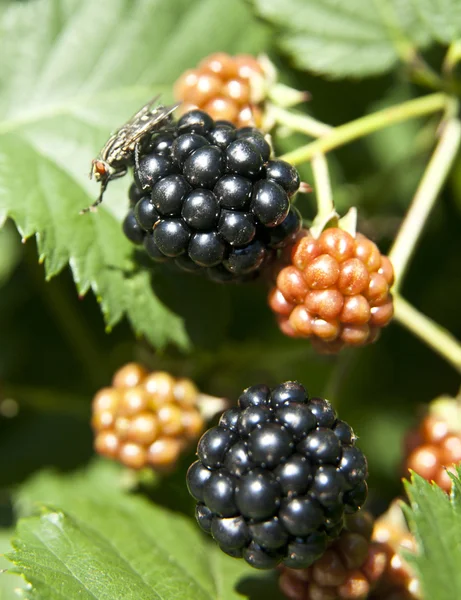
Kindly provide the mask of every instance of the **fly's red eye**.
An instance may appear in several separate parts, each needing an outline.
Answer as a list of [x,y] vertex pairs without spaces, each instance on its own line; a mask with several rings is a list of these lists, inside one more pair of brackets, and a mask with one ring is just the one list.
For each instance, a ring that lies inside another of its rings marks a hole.
[[100,175],[105,175],[107,171],[106,167],[104,162],[100,161],[95,161],[94,164],[95,171]]

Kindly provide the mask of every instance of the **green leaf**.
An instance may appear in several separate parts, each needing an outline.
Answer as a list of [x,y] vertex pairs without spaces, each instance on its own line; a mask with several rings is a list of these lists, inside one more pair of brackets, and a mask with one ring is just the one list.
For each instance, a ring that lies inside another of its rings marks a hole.
[[0,600],[14,600],[19,598],[19,590],[25,586],[25,582],[16,575],[12,575],[9,571],[11,565],[3,555],[11,550],[10,540],[13,535],[13,530],[7,529],[0,529]]
[[461,563],[461,482],[459,478],[461,470],[458,466],[458,475],[454,480],[452,493],[450,497],[437,485],[431,484],[418,475],[412,474],[411,482],[405,482],[406,491],[410,501],[410,507],[406,506],[405,511],[412,532],[415,536],[419,550],[418,554],[406,554],[405,557],[415,569],[423,590],[424,598],[438,600],[452,600],[456,598],[461,598],[461,571],[459,567]]
[[430,31],[433,38],[442,43],[448,44],[453,41],[455,41],[461,37],[461,3],[457,0],[412,0],[416,11],[420,16],[426,28]]
[[[201,533],[193,520],[151,503],[124,490],[134,484],[134,480],[116,465],[100,460],[84,472],[67,476],[45,473],[37,476],[21,488],[18,495],[18,510],[26,515],[35,507],[40,506],[40,513],[20,519],[13,542],[14,551],[7,556],[33,588],[26,596],[33,600],[60,600],[72,598],[107,600],[175,600],[179,598],[192,598],[196,600],[234,600],[245,597],[246,580],[254,578],[256,572],[242,561],[233,559],[225,555]],[[43,507],[51,504],[60,508]]]
[[257,0],[252,0],[258,14],[276,26],[280,33],[277,40],[282,49],[292,57],[298,67],[333,77],[362,77],[379,74],[392,68],[398,60],[400,46],[409,42],[421,47],[429,43],[429,33],[422,28],[414,9],[408,0],[388,0],[380,2],[364,0]]
[[92,204],[100,186],[88,180],[89,164],[111,132],[127,120],[136,109],[157,93],[162,93],[163,102],[171,101],[172,86],[178,75],[214,50],[257,51],[262,48],[264,29],[252,21],[244,2],[233,0],[222,5],[211,0],[101,0],[95,5],[94,0],[35,0],[8,4],[0,14],[0,35],[2,42],[0,66],[0,223],[8,216],[12,217],[24,239],[36,234],[40,259],[44,261],[48,278],[55,276],[69,263],[80,295],[92,289],[99,301],[109,329],[126,315],[135,331],[146,336],[152,344],[160,347],[171,341],[185,349],[189,344],[182,320],[158,299],[152,288],[156,283],[155,273],[135,272],[131,245],[121,232],[120,221],[127,207],[126,181],[111,184],[103,207],[95,214],[79,215],[79,209]]

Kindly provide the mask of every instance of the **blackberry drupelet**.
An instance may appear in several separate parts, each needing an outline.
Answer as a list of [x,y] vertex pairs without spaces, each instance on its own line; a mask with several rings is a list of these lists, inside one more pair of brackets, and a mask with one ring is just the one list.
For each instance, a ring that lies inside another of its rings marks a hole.
[[366,458],[354,445],[356,439],[350,427],[338,418],[327,400],[309,397],[303,386],[296,382],[286,382],[272,389],[264,385],[255,385],[245,390],[239,398],[238,406],[225,411],[216,427],[209,429],[198,442],[198,460],[188,469],[187,480],[189,491],[198,502],[196,512],[198,523],[203,530],[212,535],[223,551],[235,557],[242,557],[253,567],[263,569],[275,567],[279,563],[294,569],[305,569],[324,553],[328,543],[340,534],[345,513],[355,513],[366,498]]
[[255,276],[266,266],[272,263],[277,251],[293,241],[301,226],[300,213],[290,204],[290,198],[299,188],[299,177],[295,168],[281,160],[269,160],[271,149],[261,132],[251,127],[237,128],[229,122],[216,122],[205,112],[194,110],[185,114],[166,131],[156,134],[134,168],[134,184],[130,189],[130,210],[123,224],[124,233],[134,244],[143,244],[148,255],[155,262],[173,262],[179,268],[188,272],[202,272],[215,281],[242,281]]

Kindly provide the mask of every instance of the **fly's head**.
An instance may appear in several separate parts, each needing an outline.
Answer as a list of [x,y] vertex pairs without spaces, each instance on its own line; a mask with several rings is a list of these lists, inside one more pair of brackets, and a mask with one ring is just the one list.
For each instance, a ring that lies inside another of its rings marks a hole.
[[94,178],[97,182],[107,182],[114,173],[114,168],[107,162],[103,160],[99,159],[94,159],[91,164],[90,178]]

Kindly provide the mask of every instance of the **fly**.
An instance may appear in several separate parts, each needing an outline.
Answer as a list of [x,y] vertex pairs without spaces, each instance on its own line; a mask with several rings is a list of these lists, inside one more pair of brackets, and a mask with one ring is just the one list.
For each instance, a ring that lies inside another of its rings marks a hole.
[[142,144],[152,133],[169,122],[171,113],[177,108],[177,104],[169,107],[159,106],[153,107],[159,97],[157,96],[144,105],[137,113],[109,138],[96,159],[92,160],[90,174],[90,179],[94,176],[95,180],[101,183],[100,193],[96,201],[89,207],[82,210],[81,214],[94,210],[102,202],[104,193],[110,181],[124,176],[133,163],[138,163]]

